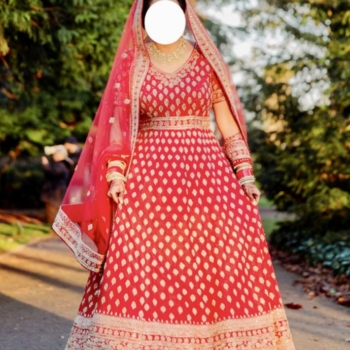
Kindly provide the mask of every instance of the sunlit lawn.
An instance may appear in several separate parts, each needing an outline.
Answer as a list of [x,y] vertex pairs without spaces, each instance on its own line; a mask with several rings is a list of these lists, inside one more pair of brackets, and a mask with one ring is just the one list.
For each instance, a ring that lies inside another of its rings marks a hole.
[[0,223],[0,253],[8,252],[20,245],[25,244],[37,239],[48,237],[51,231],[50,226],[42,224],[44,225],[26,223],[22,224],[18,222],[12,224]]
[[[274,230],[278,227],[277,223],[281,221],[282,220],[275,218],[264,218],[263,217],[262,222],[266,236],[269,237],[273,231]],[[262,208],[272,208],[273,206],[273,202],[267,199],[266,197],[262,196],[260,199],[259,203],[259,207]]]

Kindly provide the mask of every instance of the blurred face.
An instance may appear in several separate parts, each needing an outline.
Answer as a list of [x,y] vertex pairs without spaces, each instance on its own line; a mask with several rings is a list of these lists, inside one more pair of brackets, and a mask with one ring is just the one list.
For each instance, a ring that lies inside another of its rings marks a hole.
[[180,5],[180,3],[175,0],[169,0],[165,1],[159,0],[153,0],[145,15],[144,24],[145,29],[149,37],[158,44],[167,45],[171,44],[179,40],[185,31],[186,25],[186,20],[184,12]]
[[78,146],[78,145],[66,142],[67,143],[64,143],[65,148],[66,148],[69,153],[73,153],[77,150]]
[[57,152],[53,154],[52,157],[55,163],[56,162],[62,161],[66,158],[66,154],[62,152]]

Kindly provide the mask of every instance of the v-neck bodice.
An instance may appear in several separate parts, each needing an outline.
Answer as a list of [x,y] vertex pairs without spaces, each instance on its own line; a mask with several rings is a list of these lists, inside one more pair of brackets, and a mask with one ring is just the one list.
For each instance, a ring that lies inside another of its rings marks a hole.
[[208,116],[213,103],[219,102],[225,99],[224,94],[221,89],[217,79],[210,65],[204,57],[194,48],[191,55],[185,64],[173,73],[166,73],[151,64],[148,71],[142,86],[140,96],[140,117],[160,117],[183,116]]

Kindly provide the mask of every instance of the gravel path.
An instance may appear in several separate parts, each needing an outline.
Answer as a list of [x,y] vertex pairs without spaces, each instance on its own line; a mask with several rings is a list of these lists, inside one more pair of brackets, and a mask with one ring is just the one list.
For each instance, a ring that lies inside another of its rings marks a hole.
[[[31,245],[22,247],[10,254],[0,256],[0,313],[1,317],[0,336],[0,350],[63,350],[82,295],[87,276],[87,272],[76,262],[68,248],[58,238],[51,238]],[[350,332],[350,309],[342,307],[322,297],[311,300],[297,287],[292,285],[296,277],[275,264],[276,271],[283,297],[285,303],[293,302],[302,304],[303,308],[298,310],[286,309],[297,350],[350,350]]]

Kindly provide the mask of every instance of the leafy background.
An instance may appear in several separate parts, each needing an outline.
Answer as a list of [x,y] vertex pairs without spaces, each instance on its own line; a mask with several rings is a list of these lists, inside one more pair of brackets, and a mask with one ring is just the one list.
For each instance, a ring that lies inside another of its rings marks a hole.
[[[270,237],[274,245],[302,255],[315,264],[321,262],[339,274],[350,274],[350,134],[349,116],[350,112],[350,3],[346,0],[267,0],[203,1],[197,0],[197,7],[205,24],[238,77],[239,91],[249,120],[250,146],[253,153],[258,181],[265,195],[280,210],[292,213],[295,219],[281,224]],[[73,133],[83,142],[104,88],[118,41],[132,1],[120,0],[116,3],[104,0],[20,0],[0,0],[0,207],[11,208],[40,207],[39,196],[42,174],[38,159],[44,145],[60,142]],[[223,23],[219,16],[209,15],[227,7],[234,11],[237,21]],[[234,50],[241,42],[251,46],[248,56],[243,57]]]

